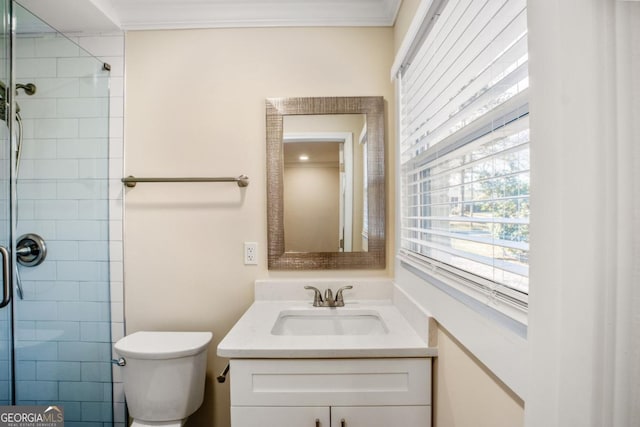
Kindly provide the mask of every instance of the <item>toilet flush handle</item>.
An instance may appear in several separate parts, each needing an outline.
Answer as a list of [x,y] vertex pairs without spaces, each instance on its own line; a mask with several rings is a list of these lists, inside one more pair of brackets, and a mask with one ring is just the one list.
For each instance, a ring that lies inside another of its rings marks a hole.
[[122,357],[118,359],[113,359],[111,360],[112,364],[117,365],[122,367],[126,365],[126,360]]

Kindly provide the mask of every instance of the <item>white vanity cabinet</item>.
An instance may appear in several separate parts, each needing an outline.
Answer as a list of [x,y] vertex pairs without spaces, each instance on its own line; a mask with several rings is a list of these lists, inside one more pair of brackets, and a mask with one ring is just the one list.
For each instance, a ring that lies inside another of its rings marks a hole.
[[231,419],[232,427],[278,426],[283,427],[385,427],[400,425],[404,427],[429,427],[431,423],[431,358],[397,358],[373,359],[231,359]]

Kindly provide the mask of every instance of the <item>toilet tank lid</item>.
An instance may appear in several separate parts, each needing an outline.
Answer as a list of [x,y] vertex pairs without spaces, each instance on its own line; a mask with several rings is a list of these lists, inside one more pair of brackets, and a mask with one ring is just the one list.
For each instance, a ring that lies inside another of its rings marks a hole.
[[153,331],[140,331],[124,337],[115,343],[114,348],[119,355],[126,357],[130,357],[142,359],[163,359],[183,357],[196,354],[204,350],[212,339],[212,332],[175,332]]

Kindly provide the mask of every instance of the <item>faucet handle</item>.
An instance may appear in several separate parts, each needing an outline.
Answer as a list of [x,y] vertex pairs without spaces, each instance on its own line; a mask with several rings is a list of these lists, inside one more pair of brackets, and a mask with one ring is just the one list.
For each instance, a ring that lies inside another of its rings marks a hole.
[[325,302],[330,303],[328,304],[333,304],[334,300],[332,290],[329,288],[328,287],[325,291]]
[[322,295],[320,291],[315,287],[311,286],[304,286],[305,289],[314,291],[314,297],[313,306],[316,307],[321,307],[323,302]]
[[339,306],[344,306],[343,292],[344,290],[348,290],[353,288],[353,286],[349,285],[347,286],[342,287],[337,291],[336,296],[336,305]]

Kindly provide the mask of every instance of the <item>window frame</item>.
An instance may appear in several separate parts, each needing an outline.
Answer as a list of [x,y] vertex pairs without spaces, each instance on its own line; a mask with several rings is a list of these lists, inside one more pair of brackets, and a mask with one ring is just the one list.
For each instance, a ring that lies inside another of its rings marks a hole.
[[[474,310],[484,312],[486,316],[496,319],[504,326],[516,332],[519,336],[526,337],[528,305],[528,293],[524,293],[502,284],[450,265],[438,260],[424,256],[402,248],[403,213],[402,200],[404,196],[402,185],[403,177],[402,140],[402,91],[400,75],[404,70],[404,64],[415,55],[448,2],[444,0],[423,0],[419,6],[415,17],[399,50],[391,72],[396,85],[397,125],[396,134],[398,143],[396,153],[396,192],[401,196],[396,198],[396,249],[397,267],[409,271],[453,297]],[[511,109],[507,108],[508,115],[526,106],[526,110],[518,118],[528,114],[528,88],[526,93],[515,95]],[[469,126],[469,130],[463,132],[463,137],[478,131]],[[445,147],[452,152],[461,147]]]

